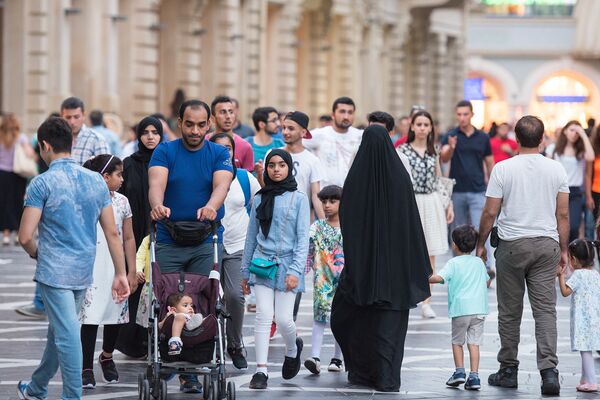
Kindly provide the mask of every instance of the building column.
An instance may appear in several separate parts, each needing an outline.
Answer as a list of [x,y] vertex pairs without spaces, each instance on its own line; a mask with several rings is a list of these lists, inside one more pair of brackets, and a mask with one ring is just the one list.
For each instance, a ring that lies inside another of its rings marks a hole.
[[47,117],[49,85],[49,27],[50,0],[44,0],[34,1],[25,0],[4,2],[3,60],[11,60],[4,63],[3,78],[3,110],[14,112],[21,122],[22,132],[31,133],[35,132],[40,123]]
[[51,1],[49,12],[49,35],[48,52],[52,52],[52,61],[48,67],[49,72],[48,91],[48,109],[45,111],[59,111],[61,102],[70,95],[70,85],[71,81],[70,68],[70,57],[71,52],[70,43],[70,26],[68,22],[69,16],[65,15],[65,11],[70,5],[70,0],[61,0],[57,1]]
[[403,17],[394,24],[390,35],[391,39],[390,48],[388,53],[390,66],[388,110],[396,118],[406,114],[410,106],[405,88],[407,83],[411,80],[407,73],[407,64],[411,61],[407,56],[407,47],[406,42],[408,23]]
[[411,105],[421,105],[428,108],[432,105],[427,104],[427,89],[429,72],[428,45],[429,12],[426,10],[413,10],[412,15],[413,16],[410,30],[409,47],[410,61],[407,70],[411,80],[409,84],[409,99],[413,101]]
[[432,84],[430,109],[434,118],[439,121],[446,123],[448,119],[448,100],[447,100],[449,81],[448,83],[447,58],[447,36],[442,33],[432,33],[432,47],[433,53],[431,73],[431,80]]
[[241,63],[238,80],[241,84],[239,88],[238,99],[240,104],[241,116],[241,120],[251,125],[251,117],[254,110],[262,105],[260,96],[261,90],[261,53],[263,50],[263,33],[265,30],[268,5],[266,0],[253,0],[243,2],[241,10],[241,21],[240,26],[244,27],[243,31],[242,46],[239,59]]
[[158,69],[159,79],[159,110],[169,117],[171,113],[170,106],[176,90],[183,89],[187,98],[195,98],[201,94],[201,74],[202,70],[201,57],[201,41],[200,36],[204,33],[201,29],[201,18],[202,8],[196,2],[189,0],[163,0],[159,9],[159,65]]
[[120,79],[121,88],[127,87],[126,91],[120,93],[128,93],[126,102],[122,102],[122,110],[128,110],[123,115],[129,115],[129,123],[135,123],[144,117],[159,110],[159,29],[160,31],[158,5],[152,4],[146,0],[127,0],[128,2],[122,12],[127,12],[128,23],[122,27],[127,32],[128,38],[122,38],[121,54],[124,58],[122,68],[127,67]]

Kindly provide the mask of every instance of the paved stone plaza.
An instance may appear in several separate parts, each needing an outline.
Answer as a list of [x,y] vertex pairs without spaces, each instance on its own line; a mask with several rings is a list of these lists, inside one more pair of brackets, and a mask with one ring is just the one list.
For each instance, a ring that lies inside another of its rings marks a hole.
[[[501,399],[514,398],[525,399],[540,398],[539,379],[535,361],[535,346],[531,311],[526,309],[523,320],[520,352],[521,366],[518,390],[503,390],[487,386],[487,376],[497,369],[496,355],[499,345],[495,290],[489,291],[490,311],[485,331],[480,372],[483,387],[479,393],[447,388],[443,385],[453,370],[453,364],[450,343],[450,322],[447,315],[445,286],[437,286],[434,291],[432,304],[439,317],[432,320],[423,320],[418,309],[411,312],[402,373],[401,393],[390,395],[408,399],[461,398],[474,398]],[[3,325],[0,329],[0,399],[16,399],[16,383],[22,379],[29,379],[41,356],[45,341],[47,323],[18,316],[12,309],[31,302],[34,286],[32,279],[34,264],[21,249],[13,246],[0,249],[0,320]],[[255,314],[247,314],[244,325],[245,339],[250,369],[241,373],[228,364],[229,379],[236,381],[239,399],[261,398],[272,399],[283,397],[301,399],[321,398],[328,399],[347,399],[372,397],[374,392],[366,388],[349,385],[344,374],[327,372],[325,367],[320,376],[312,376],[303,366],[298,377],[290,381],[283,381],[278,370],[283,360],[283,341],[277,334],[271,344],[269,389],[265,392],[249,390],[248,384],[254,371],[254,346],[252,332]],[[600,398],[600,395],[585,395],[575,392],[580,370],[580,354],[570,352],[569,335],[569,301],[561,298],[558,307],[559,323],[559,356],[563,398]],[[115,357],[120,374],[121,383],[108,386],[100,382],[96,390],[85,391],[85,399],[137,399],[137,374],[144,368],[144,361],[128,359],[117,353]],[[310,343],[312,312],[311,292],[303,297],[298,324],[298,333],[305,341],[303,359],[310,355]],[[174,379],[169,385],[169,399],[198,399],[202,395],[184,395],[179,392],[177,383]],[[321,359],[326,366],[333,351],[332,332],[327,331]],[[60,373],[51,384],[49,400],[60,397]],[[101,372],[96,364],[96,379],[101,382]],[[101,343],[99,338],[97,348],[99,352]]]

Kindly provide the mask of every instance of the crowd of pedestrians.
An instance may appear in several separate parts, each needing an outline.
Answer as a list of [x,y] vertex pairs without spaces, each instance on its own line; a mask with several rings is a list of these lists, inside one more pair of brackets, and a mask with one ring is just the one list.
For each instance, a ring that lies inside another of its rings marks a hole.
[[[346,370],[349,382],[383,391],[398,391],[410,309],[420,304],[423,318],[437,318],[429,303],[431,284],[448,284],[448,314],[452,321],[451,343],[456,368],[446,385],[480,390],[479,356],[490,282],[497,277],[500,369],[488,378],[488,385],[510,388],[518,387],[518,344],[525,288],[533,310],[542,394],[559,394],[556,316],[556,276],[563,296],[572,296],[572,350],[581,352],[583,369],[578,391],[597,391],[592,355],[600,346],[588,333],[600,326],[600,278],[593,268],[596,242],[583,230],[586,206],[596,220],[600,199],[600,134],[585,131],[577,121],[570,121],[559,133],[555,145],[544,147],[545,129],[542,121],[532,116],[523,117],[513,126],[501,122],[492,134],[472,126],[473,106],[463,99],[455,107],[458,126],[441,135],[433,115],[421,107],[414,107],[409,116],[395,117],[383,111],[370,112],[365,131],[353,127],[357,108],[352,98],[340,97],[333,102],[330,115],[319,118],[319,127],[311,130],[309,116],[300,111],[281,113],[270,105],[257,108],[252,114],[253,129],[240,121],[237,100],[220,95],[210,103],[177,96],[169,119],[159,114],[145,117],[130,129],[134,139],[124,143],[100,110],[89,112],[89,128],[83,101],[71,96],[38,129],[32,143],[22,131],[14,114],[2,116],[0,134],[0,227],[6,247],[16,240],[37,263],[33,304],[15,310],[30,317],[49,318],[48,339],[43,359],[30,380],[18,383],[20,398],[46,399],[48,382],[61,367],[64,398],[75,399],[97,385],[92,366],[98,327],[103,326],[102,351],[98,359],[105,382],[120,381],[112,353],[116,350],[137,358],[146,355],[146,329],[137,324],[147,264],[148,235],[156,225],[156,260],[162,272],[193,272],[208,276],[213,266],[212,237],[192,246],[177,234],[184,224],[199,232],[216,222],[224,302],[231,317],[226,330],[227,353],[236,369],[248,369],[242,331],[246,301],[255,304],[254,340],[257,364],[249,388],[266,389],[269,377],[269,340],[276,328],[286,343],[281,377],[294,379],[303,364],[313,375],[320,375],[324,331],[329,323],[336,339],[327,370],[333,373]],[[169,301],[169,312],[175,314],[168,354],[178,355],[182,350],[181,331],[199,321],[184,294]],[[296,333],[296,314],[306,282],[313,285],[313,321],[310,356],[303,359],[303,341]],[[194,375],[180,375],[180,391],[197,394],[203,387]],[[450,245],[455,257],[436,272],[436,258],[447,253]],[[463,351],[466,342],[470,357],[470,373],[466,374]],[[37,156],[48,171],[30,171]]]

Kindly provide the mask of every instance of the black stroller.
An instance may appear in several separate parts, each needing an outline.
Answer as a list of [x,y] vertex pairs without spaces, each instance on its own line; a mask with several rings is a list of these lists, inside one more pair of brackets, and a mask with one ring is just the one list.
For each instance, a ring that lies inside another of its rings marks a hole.
[[[138,392],[140,400],[167,400],[167,376],[172,374],[203,375],[203,399],[208,400],[235,400],[236,396],[235,382],[226,382],[223,333],[227,314],[220,300],[220,275],[219,271],[216,227],[213,223],[213,231],[214,265],[209,277],[192,273],[161,273],[155,257],[155,247],[156,241],[154,228],[150,235],[150,253],[151,273],[147,275],[148,282],[147,286],[149,310],[148,333],[148,360],[146,372],[138,375]],[[171,329],[173,317],[169,316],[165,321],[161,330],[159,324],[166,314],[166,300],[169,295],[178,291],[190,294],[193,300],[196,311],[204,314],[204,319],[199,327],[191,331],[184,330],[181,335],[184,345],[182,353],[177,356],[168,356],[167,334]]]

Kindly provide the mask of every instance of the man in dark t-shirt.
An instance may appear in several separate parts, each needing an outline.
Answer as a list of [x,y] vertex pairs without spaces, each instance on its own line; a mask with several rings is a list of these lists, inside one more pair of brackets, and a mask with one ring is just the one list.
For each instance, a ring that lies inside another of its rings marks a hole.
[[489,137],[484,131],[476,129],[471,123],[473,112],[472,104],[468,101],[462,100],[456,105],[456,115],[459,126],[451,130],[442,140],[441,162],[451,161],[450,172],[450,177],[456,180],[452,197],[455,215],[454,225],[457,226],[470,223],[478,229],[485,200],[486,183],[494,165],[494,160],[491,149]]

